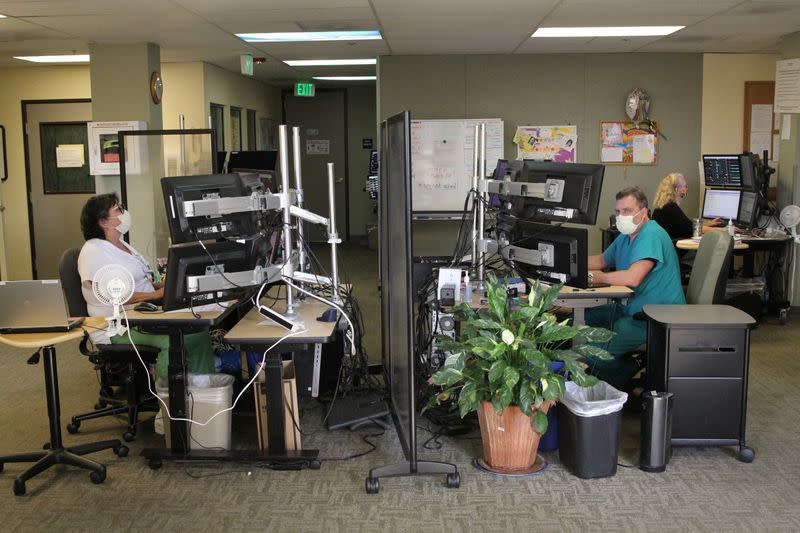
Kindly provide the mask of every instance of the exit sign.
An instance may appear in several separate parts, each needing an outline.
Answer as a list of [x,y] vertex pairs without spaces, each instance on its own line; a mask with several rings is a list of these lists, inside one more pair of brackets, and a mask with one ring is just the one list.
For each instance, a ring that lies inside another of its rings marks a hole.
[[311,97],[315,96],[315,86],[313,83],[305,82],[299,82],[295,84],[294,95],[300,97]]

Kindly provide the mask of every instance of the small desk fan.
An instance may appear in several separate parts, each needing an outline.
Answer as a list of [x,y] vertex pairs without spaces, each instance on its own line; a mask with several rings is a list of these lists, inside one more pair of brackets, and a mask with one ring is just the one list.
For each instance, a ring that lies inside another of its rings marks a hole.
[[107,330],[110,336],[123,334],[126,329],[122,324],[120,318],[120,312],[122,305],[132,297],[134,290],[134,280],[132,274],[126,269],[120,265],[112,264],[101,267],[94,276],[92,287],[95,296],[103,305],[109,305],[113,307],[113,316],[107,318],[108,322]]
[[788,205],[782,209],[779,218],[781,223],[786,229],[790,231],[793,238],[796,243],[800,244],[800,236],[797,232],[797,227],[800,222],[800,206],[794,205]]

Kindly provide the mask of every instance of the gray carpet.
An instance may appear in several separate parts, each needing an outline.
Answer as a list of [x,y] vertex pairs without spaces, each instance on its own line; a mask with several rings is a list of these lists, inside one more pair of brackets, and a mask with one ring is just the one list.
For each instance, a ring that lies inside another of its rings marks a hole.
[[[108,466],[108,478],[103,485],[92,485],[86,472],[58,466],[28,483],[28,495],[19,498],[12,495],[12,480],[25,466],[7,463],[0,479],[0,527],[6,531],[220,531],[224,530],[311,531],[415,531],[800,531],[800,442],[797,438],[800,399],[798,347],[800,340],[797,319],[785,326],[764,324],[753,332],[747,442],[756,449],[756,461],[748,465],[735,460],[735,449],[714,447],[677,448],[665,474],[647,474],[635,468],[620,468],[613,478],[584,481],[571,475],[559,463],[557,452],[545,455],[549,465],[541,474],[522,478],[503,478],[479,472],[470,463],[480,452],[480,442],[472,434],[458,439],[441,437],[441,450],[420,449],[420,458],[457,463],[462,477],[461,489],[446,490],[443,477],[393,478],[382,480],[380,495],[366,495],[363,482],[370,468],[402,460],[402,453],[395,431],[371,438],[378,448],[367,456],[345,461],[332,460],[371,449],[361,438],[380,432],[373,430],[328,432],[319,428],[324,409],[314,401],[304,401],[301,408],[305,447],[320,449],[323,465],[320,470],[277,472],[253,466],[215,464],[202,467],[166,463],[161,470],[151,471],[138,453],[143,447],[163,444],[150,425],[144,424],[128,458],[118,459],[110,450],[92,455]],[[29,352],[0,345],[2,403],[0,407],[0,454],[38,449],[48,438],[41,366],[25,365]],[[78,353],[76,343],[58,346],[63,428],[70,415],[90,409],[96,399],[97,381],[89,363]],[[118,437],[124,424],[120,418],[85,422],[78,435],[64,435],[68,444]],[[638,460],[638,418],[627,413],[623,420],[620,462],[630,465]],[[235,446],[255,446],[252,414],[250,405],[234,413]],[[373,325],[378,307],[374,302],[361,304],[374,310],[364,318]],[[423,419],[418,432],[420,445],[430,437]]]

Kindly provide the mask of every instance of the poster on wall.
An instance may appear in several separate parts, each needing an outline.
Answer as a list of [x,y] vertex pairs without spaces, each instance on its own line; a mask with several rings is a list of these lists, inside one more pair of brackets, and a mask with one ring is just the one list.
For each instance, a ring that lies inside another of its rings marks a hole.
[[601,148],[600,159],[603,164],[615,164],[656,165],[657,158],[658,124],[654,121],[601,121],[600,126]]
[[517,145],[517,159],[549,160],[556,162],[576,162],[577,142],[577,126],[518,126],[512,142]]

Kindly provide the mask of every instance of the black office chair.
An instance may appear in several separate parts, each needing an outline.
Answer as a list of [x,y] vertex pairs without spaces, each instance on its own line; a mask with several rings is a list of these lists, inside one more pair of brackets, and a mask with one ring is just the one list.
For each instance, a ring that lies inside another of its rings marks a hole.
[[[136,437],[139,412],[143,411],[158,412],[157,400],[150,394],[148,386],[150,375],[143,368],[136,353],[130,345],[96,345],[97,350],[93,351],[88,348],[88,333],[80,345],[81,354],[86,355],[100,373],[100,386],[99,399],[93,412],[73,416],[66,429],[72,434],[77,433],[82,421],[121,414],[128,414],[128,425],[123,437],[125,441],[133,441]],[[70,316],[87,316],[88,312],[85,300],[81,291],[81,281],[77,265],[80,248],[66,250],[59,261],[59,275],[69,310]],[[154,363],[159,352],[158,348],[147,346],[136,346],[145,363]],[[125,391],[124,400],[114,396],[114,387],[122,387]]]

